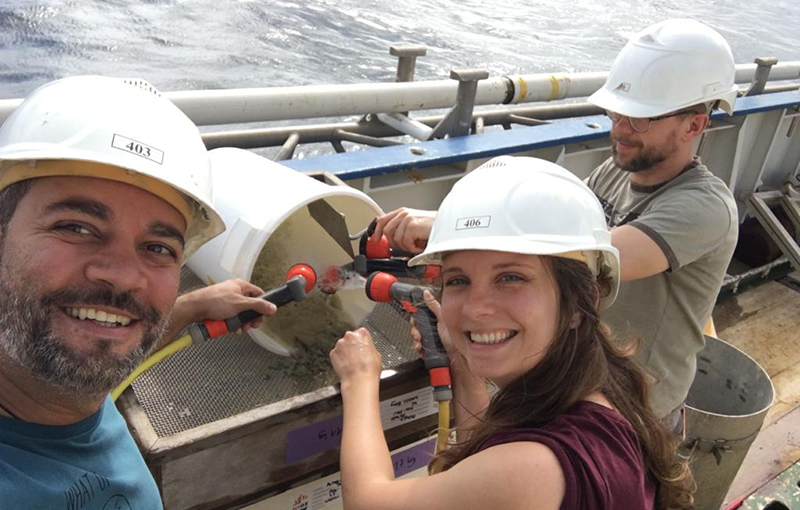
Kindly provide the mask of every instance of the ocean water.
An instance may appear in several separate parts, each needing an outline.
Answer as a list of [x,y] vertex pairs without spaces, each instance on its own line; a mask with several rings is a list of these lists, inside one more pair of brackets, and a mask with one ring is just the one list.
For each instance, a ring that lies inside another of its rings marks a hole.
[[0,6],[0,98],[23,97],[39,85],[67,75],[94,74],[144,78],[163,90],[393,81],[397,62],[387,51],[392,44],[424,44],[429,54],[418,61],[417,79],[447,78],[451,68],[488,68],[493,75],[550,71],[606,71],[630,34],[654,22],[673,17],[689,17],[702,20],[720,31],[731,44],[737,62],[750,62],[758,56],[774,56],[782,60],[800,60],[800,0],[573,0],[569,1],[539,0],[512,2],[496,0],[407,0],[400,2],[371,0],[4,0]]

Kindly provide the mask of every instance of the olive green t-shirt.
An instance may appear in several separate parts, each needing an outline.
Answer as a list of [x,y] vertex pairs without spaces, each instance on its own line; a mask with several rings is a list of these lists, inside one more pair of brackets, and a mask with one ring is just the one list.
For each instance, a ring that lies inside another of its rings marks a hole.
[[656,186],[643,187],[630,184],[630,174],[621,170],[609,159],[592,172],[586,182],[603,204],[609,228],[630,225],[644,232],[661,248],[669,263],[668,271],[647,278],[622,283],[616,302],[602,317],[619,337],[641,338],[642,344],[637,354],[638,361],[657,381],[651,392],[651,406],[658,417],[665,417],[684,401],[694,378],[696,367],[696,354],[704,347],[703,328],[712,310],[736,244],[738,233],[738,217],[734,198],[724,182],[715,176],[697,159],[672,180]]

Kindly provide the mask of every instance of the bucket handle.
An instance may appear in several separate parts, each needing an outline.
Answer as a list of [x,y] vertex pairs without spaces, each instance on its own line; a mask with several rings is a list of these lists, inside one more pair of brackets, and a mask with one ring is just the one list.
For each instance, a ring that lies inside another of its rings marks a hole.
[[[678,456],[682,459],[688,461],[693,455],[696,450],[702,453],[711,453],[714,457],[718,466],[721,464],[723,454],[732,450],[735,445],[750,440],[760,432],[760,429],[743,438],[737,439],[718,439],[714,440],[700,437],[688,437],[678,446]],[[688,454],[684,454],[679,452],[688,450]]]

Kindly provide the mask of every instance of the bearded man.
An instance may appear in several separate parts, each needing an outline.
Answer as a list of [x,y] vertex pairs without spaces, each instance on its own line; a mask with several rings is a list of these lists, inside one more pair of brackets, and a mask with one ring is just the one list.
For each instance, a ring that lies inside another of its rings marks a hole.
[[[642,343],[635,357],[654,378],[650,401],[655,414],[680,432],[683,404],[695,376],[697,354],[704,346],[703,329],[711,314],[738,237],[738,216],[734,199],[724,182],[712,174],[693,154],[695,144],[709,124],[711,109],[718,107],[732,114],[737,93],[734,61],[729,45],[719,33],[695,20],[675,19],[655,24],[634,35],[616,58],[605,85],[587,100],[605,110],[612,121],[612,157],[592,172],[586,182],[603,204],[612,234],[612,244],[620,251],[621,281],[618,299],[602,317],[620,337],[641,339]],[[375,239],[385,234],[391,245],[413,253],[421,253],[430,234],[435,212],[400,207],[378,218]]]
[[604,206],[614,245],[620,250],[622,282],[616,304],[602,317],[621,335],[643,340],[636,359],[656,378],[650,400],[655,413],[679,431],[682,408],[696,371],[696,355],[704,346],[703,327],[709,318],[732,255],[738,235],[738,216],[734,198],[724,182],[712,174],[693,153],[696,143],[708,125],[711,109],[718,106],[732,114],[737,91],[734,81],[735,67],[731,49],[719,33],[698,21],[675,19],[655,24],[634,35],[617,57],[604,87],[587,99],[605,109],[612,122],[612,157],[592,172],[586,181]]
[[[182,296],[176,306],[181,265],[194,250],[224,230],[224,224],[211,205],[210,163],[198,130],[182,112],[145,82],[92,76],[61,79],[36,89],[0,127],[0,496],[2,509],[57,509],[162,508],[157,487],[109,394],[156,347],[166,330],[175,333],[194,320],[230,317],[245,309],[274,314],[275,306],[255,297],[261,290],[244,282],[230,282]],[[220,303],[208,309],[217,297],[226,300]]]

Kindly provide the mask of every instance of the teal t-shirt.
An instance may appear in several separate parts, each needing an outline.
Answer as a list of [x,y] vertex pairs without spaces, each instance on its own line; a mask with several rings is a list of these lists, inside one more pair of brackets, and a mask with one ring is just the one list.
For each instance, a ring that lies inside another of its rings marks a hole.
[[15,510],[144,510],[163,509],[157,487],[128,430],[124,420],[108,396],[99,412],[82,421],[68,426],[50,426],[24,422],[0,415],[0,509]]

